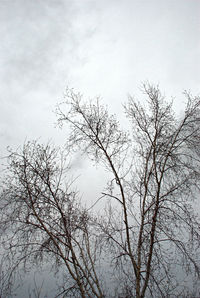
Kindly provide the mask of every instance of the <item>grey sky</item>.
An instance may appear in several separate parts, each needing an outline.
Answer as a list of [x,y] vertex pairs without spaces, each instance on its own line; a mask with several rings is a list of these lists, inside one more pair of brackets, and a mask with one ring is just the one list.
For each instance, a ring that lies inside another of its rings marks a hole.
[[[64,143],[66,132],[54,127],[56,119],[53,111],[57,102],[62,101],[66,85],[73,87],[90,97],[100,94],[105,102],[116,112],[121,111],[121,103],[125,101],[128,93],[139,93],[138,88],[143,80],[147,80],[160,84],[161,88],[168,96],[176,95],[178,99],[176,103],[179,109],[182,105],[182,89],[191,89],[195,93],[199,92],[200,62],[200,1],[194,0],[136,0],[98,0],[81,0],[77,1],[71,0],[0,0],[0,95],[0,156],[5,155],[7,145],[15,147],[22,145],[25,139],[39,138],[45,142],[51,139],[57,143]],[[104,184],[105,175],[97,173],[76,154],[72,162],[76,175],[82,174],[78,181],[82,194],[87,194],[87,202],[94,202],[93,193],[100,193]],[[89,189],[85,180],[85,175],[94,181]]]
[[[181,109],[183,105],[183,98],[181,94],[184,89],[190,90],[195,94],[199,94],[200,62],[200,0],[194,0],[28,0],[0,0],[0,144],[0,156],[5,155],[7,145],[15,147],[22,145],[25,139],[41,138],[44,142],[51,139],[57,143],[64,143],[65,132],[54,127],[56,118],[53,112],[57,103],[63,100],[63,95],[66,86],[73,87],[90,98],[100,94],[104,101],[117,112],[121,110],[121,103],[125,101],[128,93],[133,94],[139,94],[138,89],[142,81],[148,80],[160,86],[167,96],[178,96],[175,102],[176,108]],[[79,180],[83,193],[87,192],[87,198],[94,202],[92,195],[94,189],[101,192],[100,188],[104,178],[103,174],[95,175],[95,170],[86,168],[84,174],[94,180],[89,190],[83,178]],[[83,168],[83,162],[78,154],[73,161],[74,168]]]
[[199,92],[200,62],[200,1],[196,0],[144,0],[107,1],[71,0],[40,0],[36,1],[26,0],[0,0],[0,33],[1,37],[0,52],[0,104],[0,132],[1,146],[0,153],[3,153],[7,145],[20,145],[24,140],[39,137],[43,140],[51,139],[62,142],[64,133],[54,128],[55,116],[52,112],[55,108],[55,104],[63,99],[63,94],[66,86],[73,87],[90,97],[100,94],[108,105],[113,106],[115,110],[120,110],[120,103],[125,101],[127,93],[137,93],[141,81],[148,80],[155,83],[159,83],[167,95],[178,95],[181,101],[181,92],[185,89],[189,89],[195,93]]

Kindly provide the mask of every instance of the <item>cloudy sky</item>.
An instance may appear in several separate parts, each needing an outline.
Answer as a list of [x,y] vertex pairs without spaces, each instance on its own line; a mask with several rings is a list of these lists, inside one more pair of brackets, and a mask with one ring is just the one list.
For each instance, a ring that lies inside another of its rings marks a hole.
[[57,142],[63,141],[63,132],[54,128],[56,119],[53,111],[57,102],[62,101],[66,85],[84,93],[86,97],[101,95],[106,103],[114,109],[121,109],[120,104],[125,101],[128,93],[136,95],[141,82],[147,80],[154,83],[158,83],[167,96],[176,95],[179,101],[178,105],[183,104],[181,92],[185,89],[190,90],[196,94],[199,93],[200,63],[200,1],[196,0],[100,0],[0,0],[0,34],[1,38],[0,49],[0,140],[1,144],[0,153],[3,154],[7,145],[17,146],[23,143],[25,139],[31,139],[40,137],[45,140],[51,139]]
[[[176,109],[182,109],[184,100],[182,94],[183,90],[190,90],[195,94],[200,94],[199,84],[200,72],[200,0],[78,0],[0,0],[0,143],[0,156],[5,155],[7,145],[16,147],[24,143],[24,139],[32,139],[39,138],[43,141],[52,140],[57,143],[63,143],[65,133],[55,127],[56,118],[53,112],[57,103],[62,101],[66,86],[72,87],[91,98],[100,94],[106,104],[116,112],[121,112],[121,104],[126,100],[127,94],[139,94],[138,89],[143,81],[148,80],[156,84],[159,83],[161,88],[168,97],[176,96],[175,105]],[[96,185],[100,184],[101,176],[96,176]],[[81,163],[78,155],[77,162],[80,167]]]
[[[16,148],[21,145],[27,140],[39,138],[44,143],[51,140],[57,144],[65,143],[66,131],[55,128],[56,118],[54,113],[56,104],[62,101],[66,87],[74,88],[90,98],[100,95],[109,108],[118,113],[122,112],[121,103],[125,102],[128,94],[139,95],[139,88],[142,82],[148,80],[159,85],[167,97],[175,96],[175,106],[178,110],[182,110],[184,104],[183,89],[190,90],[195,94],[199,94],[200,62],[200,1],[195,0],[62,0],[0,0],[0,120],[0,157],[5,156],[7,145]],[[73,161],[74,168],[89,174],[91,167],[87,165],[76,155]],[[95,187],[101,185],[102,175],[95,175],[91,174]],[[84,193],[85,181],[79,181]]]

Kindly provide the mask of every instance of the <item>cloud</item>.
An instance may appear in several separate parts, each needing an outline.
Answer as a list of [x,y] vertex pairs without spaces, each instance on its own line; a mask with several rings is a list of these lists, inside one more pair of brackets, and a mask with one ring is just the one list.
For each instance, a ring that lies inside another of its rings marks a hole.
[[0,55],[0,80],[1,108],[0,112],[1,126],[4,132],[1,136],[1,143],[6,147],[8,138],[11,143],[20,143],[26,138],[43,136],[54,139],[58,135],[62,139],[60,132],[53,130],[55,118],[52,112],[57,102],[62,100],[65,85],[76,88],[88,96],[102,95],[107,104],[117,111],[121,112],[121,102],[125,101],[127,93],[132,93],[136,91],[141,82],[147,79],[153,82],[161,84],[161,88],[167,91],[169,95],[178,94],[185,88],[196,91],[199,87],[197,81],[200,74],[197,62],[200,58],[199,32],[200,22],[198,13],[200,6],[200,2],[192,0],[164,1],[134,1],[130,0],[122,1],[88,1],[71,1],[67,0],[51,1],[47,0],[41,1],[9,0],[0,2],[0,32],[1,36]]

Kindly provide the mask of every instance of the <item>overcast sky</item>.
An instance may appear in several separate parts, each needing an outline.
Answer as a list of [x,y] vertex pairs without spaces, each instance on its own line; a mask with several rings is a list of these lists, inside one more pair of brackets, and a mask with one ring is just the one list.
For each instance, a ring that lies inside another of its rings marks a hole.
[[[122,112],[121,103],[125,102],[128,94],[139,94],[138,89],[143,81],[147,80],[160,85],[161,90],[170,98],[176,95],[175,106],[178,110],[183,109],[184,99],[182,93],[184,89],[190,90],[195,94],[199,94],[200,62],[200,1],[194,0],[77,0],[0,0],[0,120],[0,157],[5,155],[7,146],[17,147],[23,144],[25,140],[40,138],[42,142],[52,141],[58,144],[64,144],[66,132],[55,128],[56,117],[53,112],[57,103],[62,101],[66,86],[73,88],[91,98],[100,94],[106,104],[116,112]],[[84,169],[86,175],[91,169],[77,154],[73,161],[74,168]],[[102,175],[93,176],[93,185],[101,185]]]
[[[121,111],[121,104],[126,100],[127,94],[137,94],[142,81],[148,80],[159,85],[167,97],[176,96],[175,105],[177,109],[182,109],[184,100],[182,93],[184,89],[190,90],[195,94],[200,94],[199,84],[200,74],[200,0],[76,0],[0,0],[0,143],[0,156],[5,155],[7,145],[15,147],[22,145],[25,139],[41,138],[42,141],[52,140],[58,143],[63,143],[65,133],[54,126],[56,119],[54,112],[56,103],[62,101],[66,86],[72,87],[90,97],[100,95],[106,103],[116,111]],[[93,177],[93,184],[100,185],[101,175]],[[80,167],[81,163],[77,155],[77,162]]]
[[0,34],[1,38],[0,49],[0,123],[1,155],[7,145],[15,146],[23,143],[25,139],[29,139],[41,137],[42,140],[52,139],[59,142],[63,137],[62,132],[54,128],[56,118],[53,111],[57,102],[62,101],[66,86],[73,87],[90,97],[101,95],[106,103],[114,108],[120,109],[120,103],[126,101],[127,93],[136,94],[142,81],[148,80],[154,83],[159,83],[166,95],[176,95],[182,104],[182,91],[186,89],[199,94],[200,62],[200,1],[196,0],[119,0],[76,0],[0,0]]

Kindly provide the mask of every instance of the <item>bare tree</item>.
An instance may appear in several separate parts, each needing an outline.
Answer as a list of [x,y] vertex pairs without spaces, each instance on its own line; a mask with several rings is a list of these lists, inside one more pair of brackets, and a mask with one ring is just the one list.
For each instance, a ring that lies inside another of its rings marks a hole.
[[66,102],[58,106],[57,112],[59,125],[70,124],[71,128],[71,133],[67,141],[70,148],[82,150],[94,161],[104,166],[113,176],[112,180],[108,181],[108,188],[102,195],[110,199],[109,206],[106,215],[99,219],[99,226],[104,235],[105,243],[110,244],[110,251],[113,255],[118,269],[114,271],[123,283],[123,297],[167,297],[185,295],[185,285],[179,282],[190,273],[199,276],[199,263],[198,259],[199,243],[199,215],[195,210],[199,193],[200,157],[199,153],[200,137],[200,99],[185,92],[187,103],[185,112],[180,119],[176,117],[172,109],[172,104],[165,101],[158,88],[144,83],[143,90],[147,98],[145,108],[138,102],[131,97],[125,107],[126,116],[131,120],[132,130],[130,134],[121,130],[114,115],[109,115],[105,107],[98,100],[83,103],[82,95],[67,89]]
[[[71,90],[67,90],[65,102],[59,105],[57,109],[58,121],[61,126],[65,124],[71,126],[64,153],[48,145],[44,147],[36,142],[27,142],[21,151],[11,152],[9,156],[8,173],[4,182],[1,197],[1,227],[2,241],[14,270],[23,264],[25,269],[44,261],[52,265],[52,269],[60,270],[63,275],[63,283],[58,295],[66,297],[138,297],[193,297],[195,294],[191,284],[198,280],[200,263],[198,259],[200,238],[199,231],[200,223],[198,210],[200,167],[200,99],[185,92],[187,101],[185,112],[181,117],[176,117],[172,108],[172,104],[165,101],[158,88],[144,83],[143,90],[147,100],[143,105],[130,96],[128,102],[124,107],[126,116],[130,121],[130,132],[122,130],[115,116],[109,114],[106,108],[98,99],[84,102],[82,95]],[[104,167],[109,174],[106,187],[94,205],[88,209],[83,208],[77,193],[73,191],[69,177],[69,168],[65,164],[70,151],[82,150],[93,162]],[[95,215],[95,205],[106,198],[105,209]],[[108,277],[115,281],[110,292],[105,286]],[[104,280],[100,273],[100,266],[104,266]]]
[[97,247],[97,241],[92,231],[92,225],[89,224],[91,219],[87,211],[81,206],[77,197],[77,193],[71,189],[71,185],[70,178],[66,176],[69,169],[66,165],[66,151],[65,158],[59,149],[53,148],[49,145],[45,146],[41,145],[36,142],[29,142],[23,146],[23,151],[10,152],[8,165],[9,173],[5,179],[1,196],[1,231],[3,238],[2,242],[7,253],[7,257],[11,260],[13,272],[20,269],[21,263],[26,270],[45,261],[52,265],[52,269],[61,271],[66,276],[64,284],[62,288],[62,297],[103,297],[103,293],[97,276],[95,263],[98,252]]

